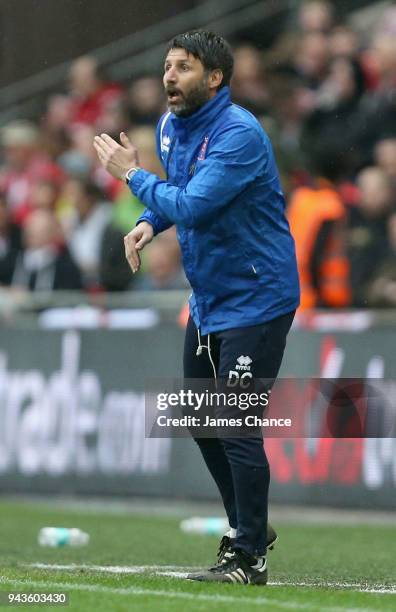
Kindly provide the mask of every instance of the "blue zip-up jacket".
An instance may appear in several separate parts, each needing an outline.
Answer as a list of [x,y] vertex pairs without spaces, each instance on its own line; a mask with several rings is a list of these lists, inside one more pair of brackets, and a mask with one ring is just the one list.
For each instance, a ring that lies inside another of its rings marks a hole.
[[261,324],[293,310],[299,305],[299,287],[294,244],[285,215],[285,204],[270,141],[257,120],[247,111],[231,102],[229,88],[225,87],[189,118],[179,118],[168,112],[161,118],[157,130],[157,149],[168,179],[164,180],[142,169],[135,173],[129,183],[130,190],[146,205],[146,210],[138,221],[148,221],[153,227],[155,234],[175,224],[182,253],[185,272],[193,290],[190,300],[190,311],[196,325],[204,334],[227,329]]

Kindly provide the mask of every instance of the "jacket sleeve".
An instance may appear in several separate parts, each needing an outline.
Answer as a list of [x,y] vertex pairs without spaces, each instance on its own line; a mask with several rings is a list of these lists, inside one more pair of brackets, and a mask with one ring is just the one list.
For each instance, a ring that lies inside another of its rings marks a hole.
[[168,229],[173,225],[173,222],[168,220],[161,216],[146,208],[140,217],[137,219],[136,224],[137,225],[142,222],[145,221],[152,225],[154,231],[154,235],[155,235]]
[[[169,228],[174,224],[166,218],[164,218],[160,215],[146,208],[142,215],[137,219],[136,224],[137,226],[140,222],[145,221],[151,224],[153,228],[155,235]],[[158,124],[156,132],[156,145],[157,155],[162,165],[164,166],[161,154],[161,144],[160,140],[161,126],[167,114],[166,112],[161,118]]]
[[189,228],[198,227],[216,217],[219,210],[230,202],[240,193],[263,171],[267,160],[267,149],[264,139],[258,130],[243,125],[226,128],[211,141],[207,158],[201,162],[194,176],[184,188],[174,186],[143,170],[139,170],[133,177],[129,184],[132,191],[151,211],[172,223]]

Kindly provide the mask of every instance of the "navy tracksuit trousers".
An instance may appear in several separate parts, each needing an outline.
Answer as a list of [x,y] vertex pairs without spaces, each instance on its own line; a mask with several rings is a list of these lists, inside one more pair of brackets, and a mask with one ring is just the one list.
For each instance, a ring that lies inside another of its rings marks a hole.
[[[254,556],[266,555],[266,534],[268,514],[268,491],[270,479],[270,471],[264,448],[262,435],[259,431],[256,436],[243,437],[195,438],[206,464],[220,492],[230,525],[238,531],[234,546]],[[199,344],[198,331],[191,317],[187,324],[184,351],[184,378],[189,379],[210,379],[214,377],[214,366],[218,380],[227,380],[231,371],[235,372],[235,366],[242,355],[251,359],[250,369],[254,378],[275,380],[281,364],[286,343],[286,338],[292,323],[295,313],[291,312],[261,325],[227,330],[210,334],[210,356],[208,349],[208,339],[206,335],[200,339],[204,349],[197,355]]]

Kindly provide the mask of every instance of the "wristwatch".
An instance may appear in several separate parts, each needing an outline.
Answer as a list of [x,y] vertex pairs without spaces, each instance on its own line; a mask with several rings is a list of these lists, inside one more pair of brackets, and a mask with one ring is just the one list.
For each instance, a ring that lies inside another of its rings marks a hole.
[[134,175],[140,168],[138,167],[132,167],[126,172],[125,177],[125,181],[128,186],[130,180],[132,179]]

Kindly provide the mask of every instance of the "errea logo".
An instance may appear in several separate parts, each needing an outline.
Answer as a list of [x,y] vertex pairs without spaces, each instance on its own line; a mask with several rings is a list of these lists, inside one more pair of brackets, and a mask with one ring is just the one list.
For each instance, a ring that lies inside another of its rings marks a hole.
[[253,376],[250,371],[251,369],[252,359],[248,356],[241,355],[237,358],[237,362],[234,370],[230,370],[228,375],[227,386],[230,387],[240,386],[242,388],[248,388],[250,384],[251,380]]
[[250,364],[252,363],[252,359],[248,356],[245,356],[241,355],[241,356],[237,358],[237,365],[234,367],[238,370],[250,371]]
[[169,153],[170,143],[171,141],[169,136],[168,135],[164,135],[161,141],[161,151],[165,151],[165,152]]

